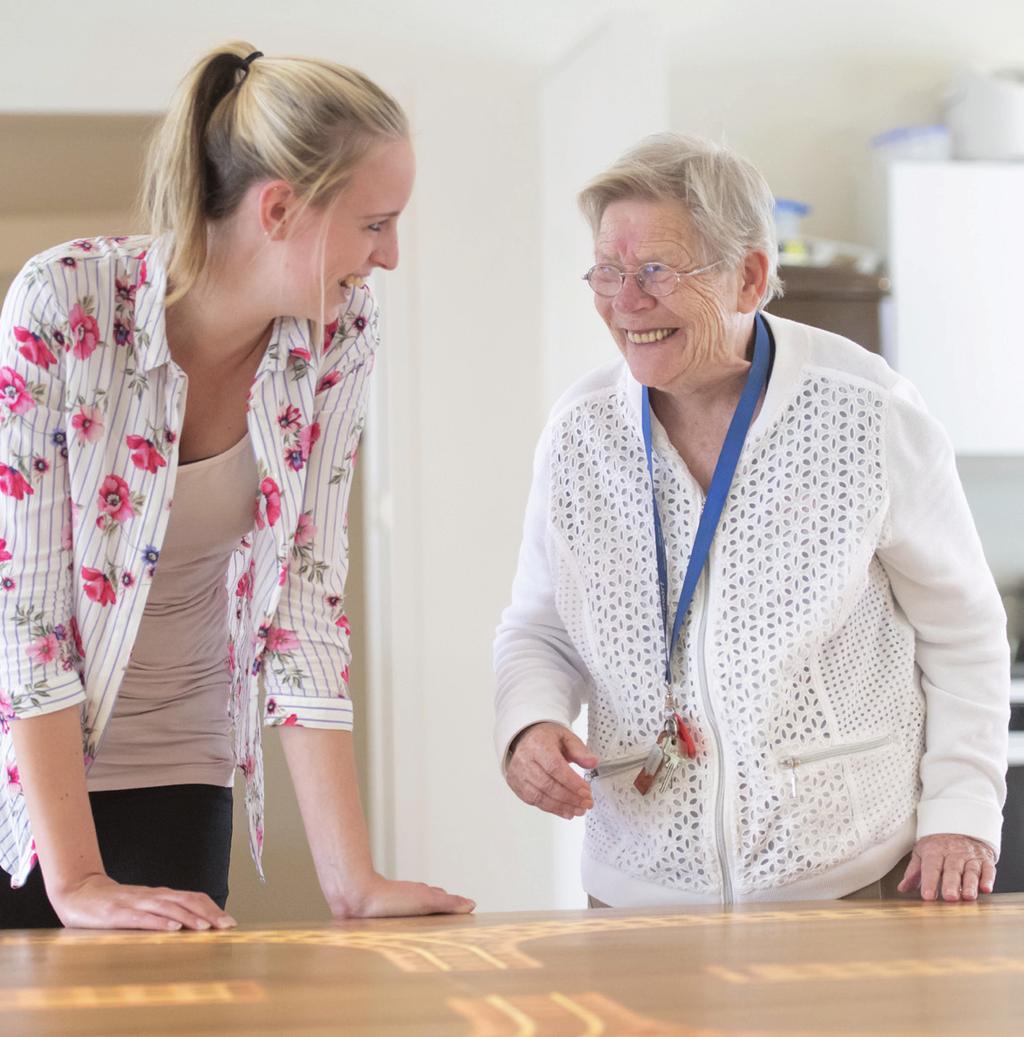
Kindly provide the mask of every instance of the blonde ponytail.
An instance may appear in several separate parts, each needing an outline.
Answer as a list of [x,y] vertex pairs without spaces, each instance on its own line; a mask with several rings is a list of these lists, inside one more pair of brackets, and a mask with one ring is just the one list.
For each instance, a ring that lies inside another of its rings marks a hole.
[[168,304],[183,296],[200,276],[207,259],[207,236],[210,223],[231,215],[251,185],[263,179],[284,179],[307,205],[322,206],[344,186],[357,164],[376,142],[409,137],[407,118],[395,100],[359,72],[330,62],[296,57],[266,58],[245,42],[235,42],[216,49],[201,59],[187,75],[151,144],[145,169],[142,206],[151,233],[171,236]]

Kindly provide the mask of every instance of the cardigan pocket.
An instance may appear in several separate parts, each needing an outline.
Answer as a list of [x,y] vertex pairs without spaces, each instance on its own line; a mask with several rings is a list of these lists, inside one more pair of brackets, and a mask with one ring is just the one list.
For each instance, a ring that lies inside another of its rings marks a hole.
[[869,739],[824,747],[819,749],[792,751],[778,757],[778,765],[783,771],[787,771],[791,797],[795,798],[798,794],[798,780],[802,773],[802,769],[811,765],[886,748],[894,743],[894,736],[890,733]]

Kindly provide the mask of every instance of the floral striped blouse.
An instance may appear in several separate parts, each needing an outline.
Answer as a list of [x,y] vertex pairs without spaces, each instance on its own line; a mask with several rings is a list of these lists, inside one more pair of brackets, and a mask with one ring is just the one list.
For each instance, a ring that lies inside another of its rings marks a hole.
[[[56,247],[29,262],[9,290],[0,321],[0,748],[0,866],[21,886],[36,861],[10,730],[18,720],[72,707],[81,709],[85,763],[91,764],[114,704],[157,566],[174,494],[179,436],[185,412],[187,377],[171,358],[165,333],[166,242],[141,238],[97,238]],[[228,568],[229,631],[224,660],[232,675],[230,704],[236,764],[244,773],[252,852],[259,868],[263,835],[263,783],[258,682],[263,680],[265,723],[351,729],[352,711],[348,696],[349,628],[343,600],[347,566],[347,502],[377,341],[377,313],[371,293],[355,288],[345,314],[315,343],[308,321],[278,318],[248,398],[248,426],[259,470],[253,533],[241,541]]]

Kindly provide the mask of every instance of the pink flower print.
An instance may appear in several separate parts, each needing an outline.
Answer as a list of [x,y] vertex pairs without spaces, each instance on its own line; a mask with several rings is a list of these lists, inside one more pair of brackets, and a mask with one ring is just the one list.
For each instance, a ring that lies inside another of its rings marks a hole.
[[104,480],[98,492],[98,504],[101,514],[97,521],[97,525],[102,525],[106,518],[120,523],[130,520],[135,515],[130,496],[130,488],[123,478],[111,472]]
[[124,588],[129,589],[135,585],[136,580],[133,574],[128,570],[124,570],[121,576],[120,582]]
[[308,349],[304,347],[294,347],[289,349],[289,360],[295,360],[309,363],[311,359],[311,355]]
[[32,495],[34,491],[26,479],[15,469],[0,463],[0,492],[17,500],[22,500],[26,495]]
[[0,579],[0,587],[3,591],[8,592],[16,588],[16,581],[10,577],[6,576]]
[[31,362],[41,367],[45,370],[52,364],[56,363],[57,358],[51,351],[43,339],[26,328],[22,327],[14,327],[13,332],[16,340],[21,343],[18,350],[21,355]]
[[116,595],[112,584],[108,577],[99,570],[85,566],[81,570],[85,593],[88,598],[104,607],[109,604],[114,604],[116,600]]
[[260,484],[260,490],[264,498],[266,510],[266,521],[272,528],[280,517],[281,512],[279,487],[271,477],[265,477]]
[[[346,665],[341,672],[340,675],[346,690],[348,689],[349,683],[349,678],[350,670],[348,665]],[[340,697],[346,697],[343,691]]]
[[136,288],[146,283],[147,277],[147,261],[146,263],[147,250],[143,250],[136,258],[140,261],[139,269],[136,284]]
[[303,461],[308,460],[313,447],[320,437],[321,430],[319,424],[315,422],[310,425],[302,429],[299,435],[299,439],[301,447]]
[[331,371],[323,376],[317,386],[316,391],[318,393],[324,392],[340,382],[341,378],[339,371]]
[[34,472],[40,475],[45,475],[50,469],[50,462],[41,456],[34,456],[32,463],[32,468]]
[[279,427],[286,432],[299,428],[301,421],[301,412],[298,408],[291,405],[287,405],[279,411],[278,420]]
[[34,408],[36,404],[32,396],[26,389],[25,379],[11,367],[5,366],[0,368],[0,400],[7,406],[11,413],[21,416]]
[[276,700],[272,697],[268,697],[266,701],[266,707],[265,707],[267,715],[271,717],[275,716],[277,712],[277,705]]
[[267,632],[266,651],[278,654],[290,652],[299,647],[299,642],[293,630],[271,626]]
[[78,410],[71,418],[71,425],[79,442],[93,443],[101,436],[104,428],[103,413],[99,408],[81,405]]
[[12,556],[10,552],[7,549],[7,543],[4,538],[0,538],[0,563],[11,560]]
[[115,276],[115,290],[116,300],[119,305],[129,305],[134,304],[136,295],[137,285],[120,279]]
[[91,240],[85,239],[79,239],[71,242],[71,247],[83,252],[90,252],[95,248],[95,244]]
[[227,666],[229,674],[234,674],[237,667],[235,646],[233,642],[229,640],[227,648]]
[[7,733],[10,727],[10,723],[15,717],[15,713],[12,701],[8,693],[4,690],[0,688],[0,731]]
[[300,515],[294,539],[295,546],[303,546],[313,541],[317,533],[317,528],[313,523],[309,512]]
[[157,448],[152,440],[136,435],[128,435],[125,440],[128,447],[132,450],[131,459],[135,466],[154,475],[160,467],[166,466],[166,461]]
[[283,726],[293,727],[297,725],[298,721],[297,714],[289,714],[283,722]]
[[134,345],[134,327],[131,321],[127,322],[119,317],[114,319],[113,330],[113,337],[116,345],[130,347]]
[[342,601],[341,597],[337,595],[327,595],[324,600],[332,610],[340,606]]
[[284,586],[287,579],[288,569],[288,564],[284,564],[280,567],[278,581],[279,586]]
[[99,328],[98,324],[94,317],[86,313],[80,303],[76,303],[69,313],[68,317],[73,343],[72,351],[77,358],[83,360],[87,359],[100,343]]
[[18,765],[7,765],[7,781],[9,789],[16,794],[21,793],[20,775]]
[[337,332],[341,320],[337,319],[324,326],[324,332],[323,347],[325,351],[329,348]]
[[37,638],[27,647],[27,654],[34,661],[44,664],[51,662],[56,659],[59,653],[58,641],[55,635],[51,633]]
[[75,647],[79,657],[85,659],[85,651],[78,622],[76,617],[72,616],[69,622],[70,629]]
[[62,524],[61,533],[61,537],[62,547],[65,551],[69,551],[73,549],[74,543],[73,524],[70,517]]
[[366,318],[362,316],[358,316],[353,320],[353,325],[357,332],[361,332],[365,330],[367,323]]
[[284,458],[286,463],[293,471],[299,471],[305,466],[305,460],[303,457],[301,448],[298,445],[285,449]]
[[351,636],[351,632],[350,623],[347,614],[343,614],[335,621],[335,625],[342,629],[347,636]]
[[264,839],[264,831],[262,825],[258,825],[255,832],[256,842],[258,851],[262,850]]

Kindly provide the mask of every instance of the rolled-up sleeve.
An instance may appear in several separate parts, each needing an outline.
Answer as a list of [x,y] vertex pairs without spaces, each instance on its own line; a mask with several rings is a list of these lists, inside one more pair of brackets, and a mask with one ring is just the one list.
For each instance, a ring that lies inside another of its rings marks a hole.
[[80,641],[73,615],[71,527],[64,406],[64,324],[46,267],[31,264],[17,276],[7,295],[0,318],[0,639],[0,715],[4,718],[26,718],[76,706],[86,698],[81,677]]
[[887,535],[877,554],[888,574],[895,596],[915,632],[916,654],[925,700],[925,748],[920,767],[922,790],[918,811],[918,837],[941,833],[963,834],[988,842],[999,852],[1007,759],[1009,707],[1009,655],[1005,615],[956,470],[953,449],[945,433],[910,385],[901,380],[894,389],[888,412],[888,479],[891,497]]
[[[348,690],[351,655],[349,622],[344,604],[349,558],[347,510],[378,338],[376,305],[368,289],[357,290],[319,369],[313,419],[319,434],[309,452],[301,518],[274,623],[266,639],[271,661],[264,671],[266,696],[263,721],[270,726],[286,725],[348,730],[353,727],[353,712]],[[275,645],[288,657],[288,665],[276,665],[273,660]]]

